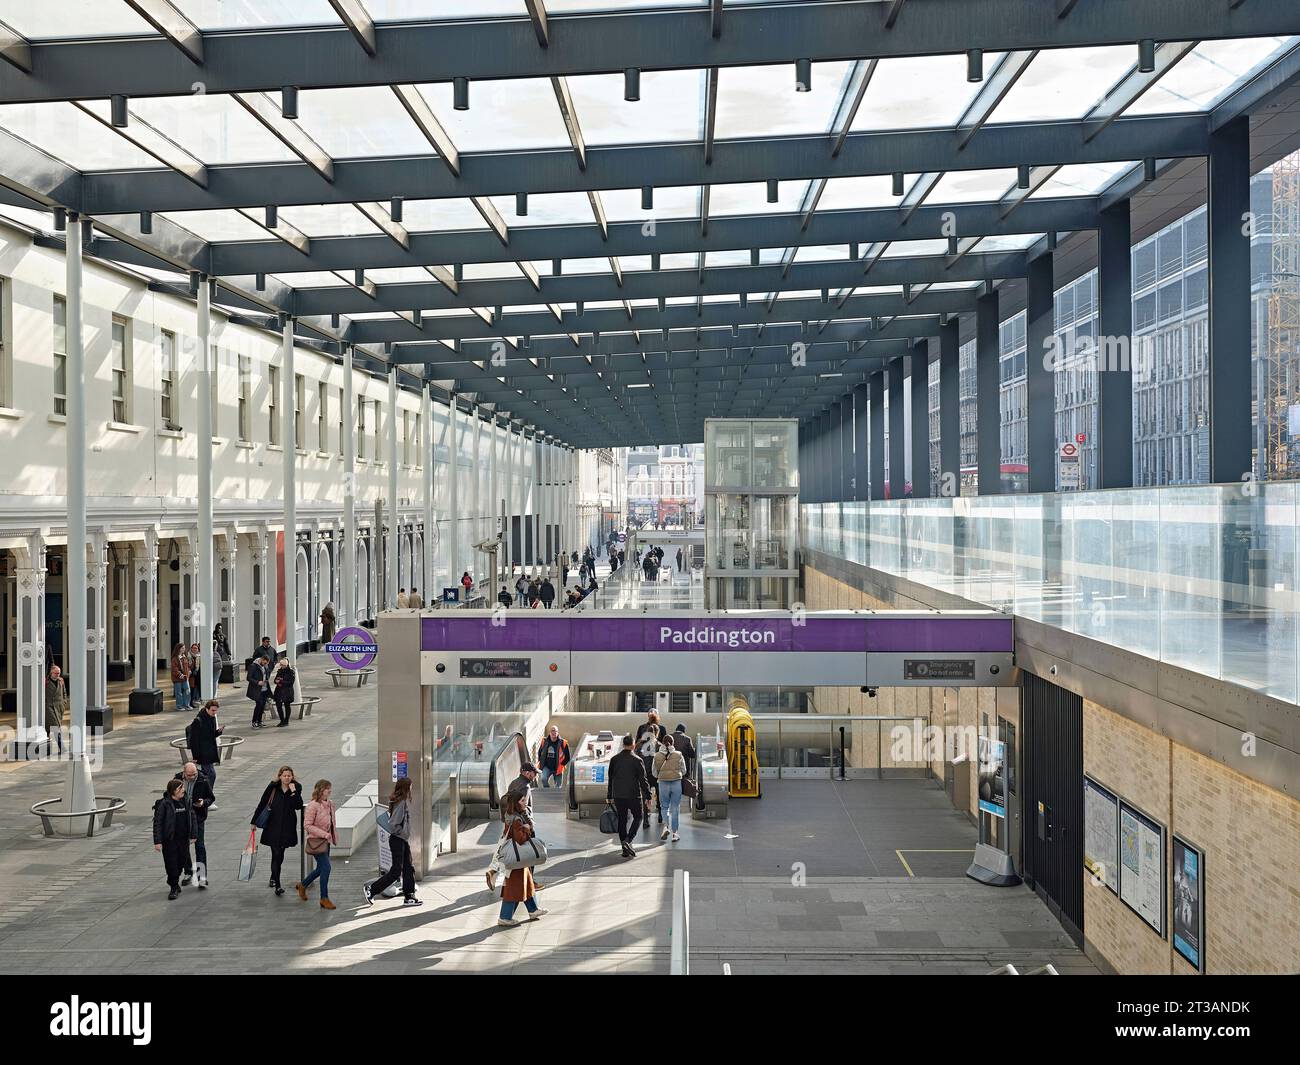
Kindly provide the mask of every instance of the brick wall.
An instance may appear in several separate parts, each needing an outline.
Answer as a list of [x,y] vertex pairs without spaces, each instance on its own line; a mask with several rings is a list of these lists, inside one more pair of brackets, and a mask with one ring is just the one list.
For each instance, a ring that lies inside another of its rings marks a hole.
[[[1206,968],[1209,973],[1293,973],[1300,970],[1300,803],[1098,705],[1084,700],[1084,769],[1089,775],[1166,826],[1166,907],[1170,890],[1172,833],[1177,833],[1205,851]],[[1085,933],[1087,941],[1121,974],[1192,974],[1194,969],[1173,949],[1168,915],[1164,940],[1105,887],[1095,886],[1084,872]]]

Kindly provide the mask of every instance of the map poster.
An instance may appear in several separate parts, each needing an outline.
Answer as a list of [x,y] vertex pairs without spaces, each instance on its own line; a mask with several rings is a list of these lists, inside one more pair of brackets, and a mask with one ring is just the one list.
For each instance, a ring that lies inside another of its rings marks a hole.
[[1005,760],[1005,742],[982,735],[978,741],[978,810],[1000,818],[1006,818]]
[[1203,947],[1204,937],[1204,853],[1175,834],[1172,839],[1172,857],[1173,883],[1171,919],[1174,949],[1201,973],[1205,971]]
[[1164,860],[1163,827],[1121,800],[1119,823],[1119,898],[1164,938]]
[[1084,782],[1084,865],[1091,876],[1114,892],[1118,893],[1118,799],[1116,795],[1085,775]]

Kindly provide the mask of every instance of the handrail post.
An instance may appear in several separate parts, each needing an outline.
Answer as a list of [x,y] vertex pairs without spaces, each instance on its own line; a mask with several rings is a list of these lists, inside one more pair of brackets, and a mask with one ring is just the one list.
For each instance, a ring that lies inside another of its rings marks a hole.
[[670,975],[689,975],[689,872],[682,869],[675,869],[673,876],[673,907],[672,914]]
[[449,853],[456,853],[458,846],[459,794],[459,772],[453,772],[448,776],[449,790]]
[[845,781],[846,777],[845,748],[845,735],[846,729],[844,725],[839,725],[840,755],[840,779]]
[[883,720],[877,720],[877,768],[878,780],[883,780],[882,738],[883,732]]

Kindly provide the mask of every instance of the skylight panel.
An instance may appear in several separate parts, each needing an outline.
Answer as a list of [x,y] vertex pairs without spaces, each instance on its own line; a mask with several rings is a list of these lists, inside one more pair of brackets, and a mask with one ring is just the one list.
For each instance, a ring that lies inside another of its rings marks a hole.
[[159,169],[161,163],[70,103],[51,103],[13,104],[0,106],[0,127],[73,168],[84,171],[127,169]]
[[327,0],[173,0],[174,6],[201,30],[220,30],[302,25],[319,25],[338,26],[340,21],[337,14]]
[[550,81],[544,77],[506,80],[475,80],[469,85],[470,110],[456,111],[453,105],[453,83],[449,82],[421,84],[418,89],[457,148],[461,152],[526,150],[569,146],[569,140]]
[[872,175],[828,179],[818,204],[818,211],[857,209],[894,206],[900,201],[893,195],[891,177],[887,175]]
[[352,204],[322,204],[280,207],[279,214],[281,218],[310,237],[363,235],[379,232],[378,228]]
[[[912,128],[954,127],[981,85],[967,82],[965,55],[942,55],[881,59],[851,128],[854,132]],[[985,55],[985,70],[993,70],[994,57]]]
[[493,196],[490,200],[510,227],[525,225],[552,225],[595,224],[591,203],[584,192],[564,192],[560,193],[532,194],[528,196],[526,217],[515,214],[516,202],[514,196]]
[[431,150],[428,141],[391,90],[383,86],[302,90],[299,95],[299,125],[332,157],[339,158],[393,155],[428,154]]
[[813,63],[810,91],[796,91],[795,68],[792,64],[724,68],[720,71],[717,107],[717,139],[725,139],[826,133],[829,129],[847,76],[852,67],[850,62]]
[[1300,37],[1271,37],[1204,41],[1173,67],[1150,89],[1126,110],[1127,115],[1175,113],[1207,109],[1257,70],[1300,42]]
[[[624,100],[623,74],[572,76],[567,81],[587,146],[636,143],[688,142],[700,139],[704,72],[696,70],[644,71],[640,79],[640,101],[630,102]],[[546,92],[554,104],[554,95],[548,85]]]
[[0,20],[29,40],[37,40],[110,36],[161,36],[155,28],[124,3],[101,0],[59,0],[55,3],[32,3],[28,0],[0,0]]
[[265,241],[274,239],[274,235],[237,210],[208,210],[204,211],[167,212],[162,216],[206,241],[212,242],[231,241]]
[[1081,119],[1133,66],[1137,57],[1131,44],[1110,46],[1050,49],[1039,51],[988,119],[989,124]]
[[487,224],[469,198],[441,198],[439,199],[405,200],[403,204],[403,225],[411,232],[430,232],[487,229]]
[[228,94],[194,94],[185,96],[131,99],[131,111],[200,161],[211,165],[290,161],[298,158],[291,149]]

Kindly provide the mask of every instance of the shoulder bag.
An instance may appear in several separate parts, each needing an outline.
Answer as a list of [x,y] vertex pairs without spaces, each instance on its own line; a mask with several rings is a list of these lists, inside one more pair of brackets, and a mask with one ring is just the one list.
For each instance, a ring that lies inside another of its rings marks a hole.
[[308,836],[305,845],[306,853],[314,857],[329,853],[330,846],[335,830],[334,815],[331,811],[329,836],[325,838]]
[[[517,825],[511,824],[503,848],[503,867],[508,871],[541,865],[547,861],[549,856],[546,845],[531,832],[523,843],[516,839],[514,830]],[[518,820],[516,824],[523,826],[522,820]]]

